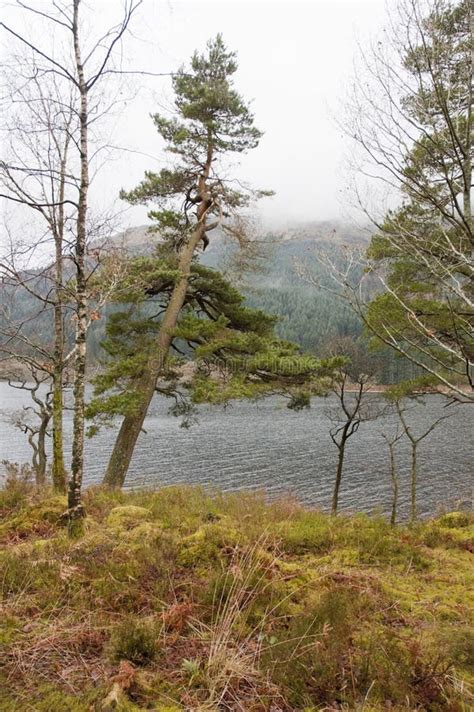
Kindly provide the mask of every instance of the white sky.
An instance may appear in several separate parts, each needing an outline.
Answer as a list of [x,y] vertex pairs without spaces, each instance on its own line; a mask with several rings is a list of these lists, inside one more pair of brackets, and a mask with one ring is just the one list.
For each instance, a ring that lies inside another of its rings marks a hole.
[[[346,87],[350,84],[358,40],[363,43],[383,25],[386,8],[385,0],[315,0],[286,2],[233,0],[173,2],[169,0],[145,0],[132,26],[133,35],[124,44],[123,66],[158,72],[172,72],[188,60],[195,49],[203,50],[207,40],[221,32],[228,47],[238,52],[239,69],[235,77],[236,86],[246,99],[251,99],[257,125],[265,134],[259,147],[242,158],[238,175],[256,187],[274,189],[276,197],[261,202],[262,217],[291,222],[344,217],[343,192],[351,178],[344,174],[343,160],[349,146],[334,122]],[[109,206],[122,187],[131,188],[141,180],[145,169],[158,169],[166,159],[149,115],[168,104],[171,97],[170,82],[168,78],[138,79],[130,79],[131,89],[143,85],[139,93],[114,119],[113,143],[141,153],[121,153],[103,172],[93,187],[92,206]],[[122,0],[84,0],[92,31],[95,23],[106,26],[121,16]],[[133,208],[124,217],[124,226],[145,223],[146,209]],[[18,27],[18,17],[10,2],[0,2],[4,16]],[[50,0],[29,0],[33,8],[48,9]],[[387,0],[387,8],[393,7],[396,0]]]
[[[126,57],[125,63],[159,72],[173,71],[190,57],[194,50],[204,48],[207,39],[221,32],[228,47],[238,52],[239,69],[235,76],[236,86],[246,99],[251,99],[257,126],[265,132],[260,146],[241,159],[240,175],[257,187],[272,188],[277,196],[260,204],[263,217],[287,221],[328,219],[345,215],[342,194],[348,181],[343,168],[344,153],[348,147],[334,121],[346,86],[350,83],[358,40],[363,42],[383,24],[385,13],[384,0],[311,0],[307,2],[288,2],[235,0],[171,2],[164,0],[146,0],[134,28],[133,56]],[[157,78],[147,82],[148,88],[129,107],[117,125],[116,141],[163,160],[164,156],[148,113],[158,110],[171,96],[169,80]],[[136,185],[146,168],[158,168],[160,164],[147,158],[130,154],[115,164],[100,185],[107,192]],[[127,217],[127,222],[143,222],[144,211],[134,210]],[[101,0],[106,9],[116,9],[118,0]]]

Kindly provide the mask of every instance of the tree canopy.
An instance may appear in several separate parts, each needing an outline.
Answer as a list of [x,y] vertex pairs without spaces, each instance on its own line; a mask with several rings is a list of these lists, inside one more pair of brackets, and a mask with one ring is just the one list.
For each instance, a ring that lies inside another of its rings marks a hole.
[[[218,271],[193,262],[187,292],[181,314],[172,335],[171,347],[174,354],[169,357],[154,390],[173,399],[172,413],[184,416],[184,424],[188,424],[193,411],[190,404],[202,402],[223,403],[236,398],[255,398],[275,393],[285,393],[291,405],[305,393],[309,396],[325,392],[331,381],[332,370],[338,358],[319,359],[301,353],[297,345],[278,338],[274,333],[275,318],[245,305],[243,296]],[[175,256],[162,246],[156,256],[134,258],[130,261],[121,292],[122,306],[108,317],[106,340],[102,343],[106,354],[105,370],[95,378],[95,395],[88,408],[88,416],[104,423],[118,415],[133,416],[140,402],[140,395],[132,386],[140,378],[154,352],[154,340],[161,327],[161,318],[172,293]],[[191,359],[192,364],[191,375],[184,367]]]

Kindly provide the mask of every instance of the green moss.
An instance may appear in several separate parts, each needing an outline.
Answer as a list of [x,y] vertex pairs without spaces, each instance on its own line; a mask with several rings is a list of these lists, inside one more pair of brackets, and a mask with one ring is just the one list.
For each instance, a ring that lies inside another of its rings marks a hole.
[[141,547],[156,544],[165,536],[162,524],[155,522],[149,522],[147,521],[137,525],[130,530],[125,532],[124,537],[128,543]]
[[444,626],[447,621],[464,621],[470,617],[474,608],[474,603],[472,591],[474,586],[474,578],[471,570],[471,557],[467,552],[453,551],[449,555],[437,553],[432,571],[416,576],[408,569],[400,571],[391,570],[383,573],[382,586],[386,594],[396,602],[400,610],[413,616],[422,621],[429,621],[438,620]]
[[136,491],[126,494],[127,502],[135,506],[144,507],[150,511],[152,520],[160,522],[164,528],[172,528],[184,534],[192,533],[203,523],[219,517],[217,503],[215,499],[199,487],[175,486],[161,488],[158,492],[142,491]]
[[337,547],[348,547],[359,552],[359,564],[411,566],[410,567],[421,571],[429,568],[431,564],[429,553],[421,546],[417,539],[412,537],[403,529],[396,530],[385,520],[379,517],[370,517],[366,515],[358,515],[351,518],[346,518],[337,531]]
[[333,524],[330,518],[314,513],[306,513],[292,520],[275,525],[275,531],[280,540],[285,551],[292,554],[301,554],[309,552],[314,553],[325,553],[331,550],[334,542],[333,529]]
[[160,524],[152,522],[143,522],[129,530],[100,527],[96,529],[89,528],[89,532],[79,541],[71,544],[68,556],[69,563],[77,569],[70,583],[69,595],[77,599],[77,605],[87,605],[94,609],[98,608],[119,612],[125,609],[128,613],[145,609],[150,610],[159,606],[168,588],[176,560],[177,546],[171,533],[162,531]]
[[243,536],[229,521],[223,520],[202,525],[192,534],[183,538],[181,542],[180,550],[178,556],[178,562],[184,566],[195,566],[208,563],[219,560],[221,550],[227,548],[231,549],[243,542]]
[[101,522],[105,520],[108,514],[112,509],[125,503],[132,503],[130,499],[130,494],[118,489],[111,489],[107,487],[99,486],[90,486],[83,493],[83,501],[86,514],[90,516],[95,522]]
[[427,546],[431,548],[455,548],[464,549],[471,552],[474,552],[474,524],[472,515],[462,512],[452,512],[444,515],[438,519],[427,522],[420,525],[416,528],[416,532],[421,541]]
[[473,517],[465,512],[450,512],[445,514],[439,518],[438,522],[441,527],[450,528],[450,529],[455,528],[464,528],[472,525]]
[[24,706],[13,707],[12,710],[29,709],[33,709],[37,712],[89,712],[93,706],[97,693],[96,691],[83,693],[79,696],[68,693],[62,687],[43,683],[38,688],[33,696],[29,695],[28,700],[29,707],[26,707],[25,698],[18,700],[18,704]]
[[109,528],[117,530],[130,530],[137,526],[144,521],[151,519],[151,514],[150,510],[145,508],[134,505],[122,505],[111,510],[106,520],[106,524]]
[[61,526],[65,526],[65,522],[62,516],[66,510],[67,504],[65,496],[51,496],[43,499],[39,502],[22,507],[19,512],[14,512],[12,516],[6,518],[4,522],[0,525],[0,539],[8,539],[14,541],[20,541],[33,536],[41,536],[54,532],[54,529]]

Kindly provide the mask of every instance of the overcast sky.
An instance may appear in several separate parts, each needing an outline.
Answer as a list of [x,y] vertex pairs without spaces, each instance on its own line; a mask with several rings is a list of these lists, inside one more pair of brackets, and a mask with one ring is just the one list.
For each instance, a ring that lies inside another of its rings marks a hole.
[[[277,196],[261,204],[264,217],[288,221],[325,219],[344,216],[341,194],[348,182],[342,167],[347,145],[334,121],[345,89],[350,83],[358,39],[363,42],[383,25],[386,7],[384,0],[311,0],[307,2],[290,2],[230,0],[173,2],[166,0],[145,0],[132,27],[133,36],[124,43],[124,65],[156,72],[171,72],[187,61],[195,49],[203,49],[207,39],[221,32],[227,45],[238,53],[239,70],[235,76],[236,87],[252,104],[257,126],[265,132],[260,146],[242,159],[239,174],[257,187],[274,189]],[[114,143],[138,152],[119,155],[94,186],[94,203],[110,203],[121,187],[132,188],[141,178],[146,168],[158,169],[165,159],[149,114],[170,102],[170,82],[165,78],[148,79],[140,94],[122,110],[115,120]],[[120,17],[121,0],[88,0],[89,11],[100,12],[102,22]],[[124,218],[126,224],[144,223],[145,210],[130,211]],[[34,7],[47,6],[46,0],[32,0]],[[396,1],[388,0],[389,8]],[[144,82],[132,80],[137,86]]]
[[[287,221],[324,219],[344,216],[345,206],[342,194],[349,178],[344,173],[343,158],[348,146],[335,122],[341,100],[353,74],[353,62],[358,40],[364,42],[383,25],[386,7],[384,0],[314,0],[306,2],[240,1],[233,0],[173,2],[146,0],[134,26],[135,37],[124,62],[159,72],[170,72],[187,61],[195,49],[202,49],[209,38],[221,31],[228,46],[238,52],[239,69],[235,77],[236,86],[246,98],[251,99],[257,125],[265,132],[260,146],[242,158],[239,174],[256,186],[276,190],[276,197],[261,202],[263,217]],[[158,78],[147,81],[147,88],[128,107],[117,124],[116,142],[156,157],[156,161],[133,153],[116,162],[99,184],[106,200],[110,191],[136,185],[146,168],[159,168],[164,157],[148,113],[168,104],[171,94],[169,81]],[[126,216],[126,222],[142,222],[145,214],[137,209]],[[102,0],[102,5],[115,12],[118,0]]]

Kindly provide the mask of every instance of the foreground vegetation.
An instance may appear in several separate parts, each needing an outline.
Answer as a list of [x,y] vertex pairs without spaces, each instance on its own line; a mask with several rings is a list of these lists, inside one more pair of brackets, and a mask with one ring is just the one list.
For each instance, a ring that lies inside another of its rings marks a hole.
[[211,496],[199,489],[186,487],[128,493],[89,489],[85,494],[86,516],[83,535],[71,540],[65,527],[66,498],[10,481],[0,493],[2,591],[0,709],[47,712],[98,710],[255,710],[472,710],[469,683],[473,681],[474,636],[468,622],[472,601],[472,518],[465,513],[453,513],[407,528],[393,528],[383,519],[363,515],[333,517],[305,509],[290,500],[267,503],[262,494],[244,493]]

